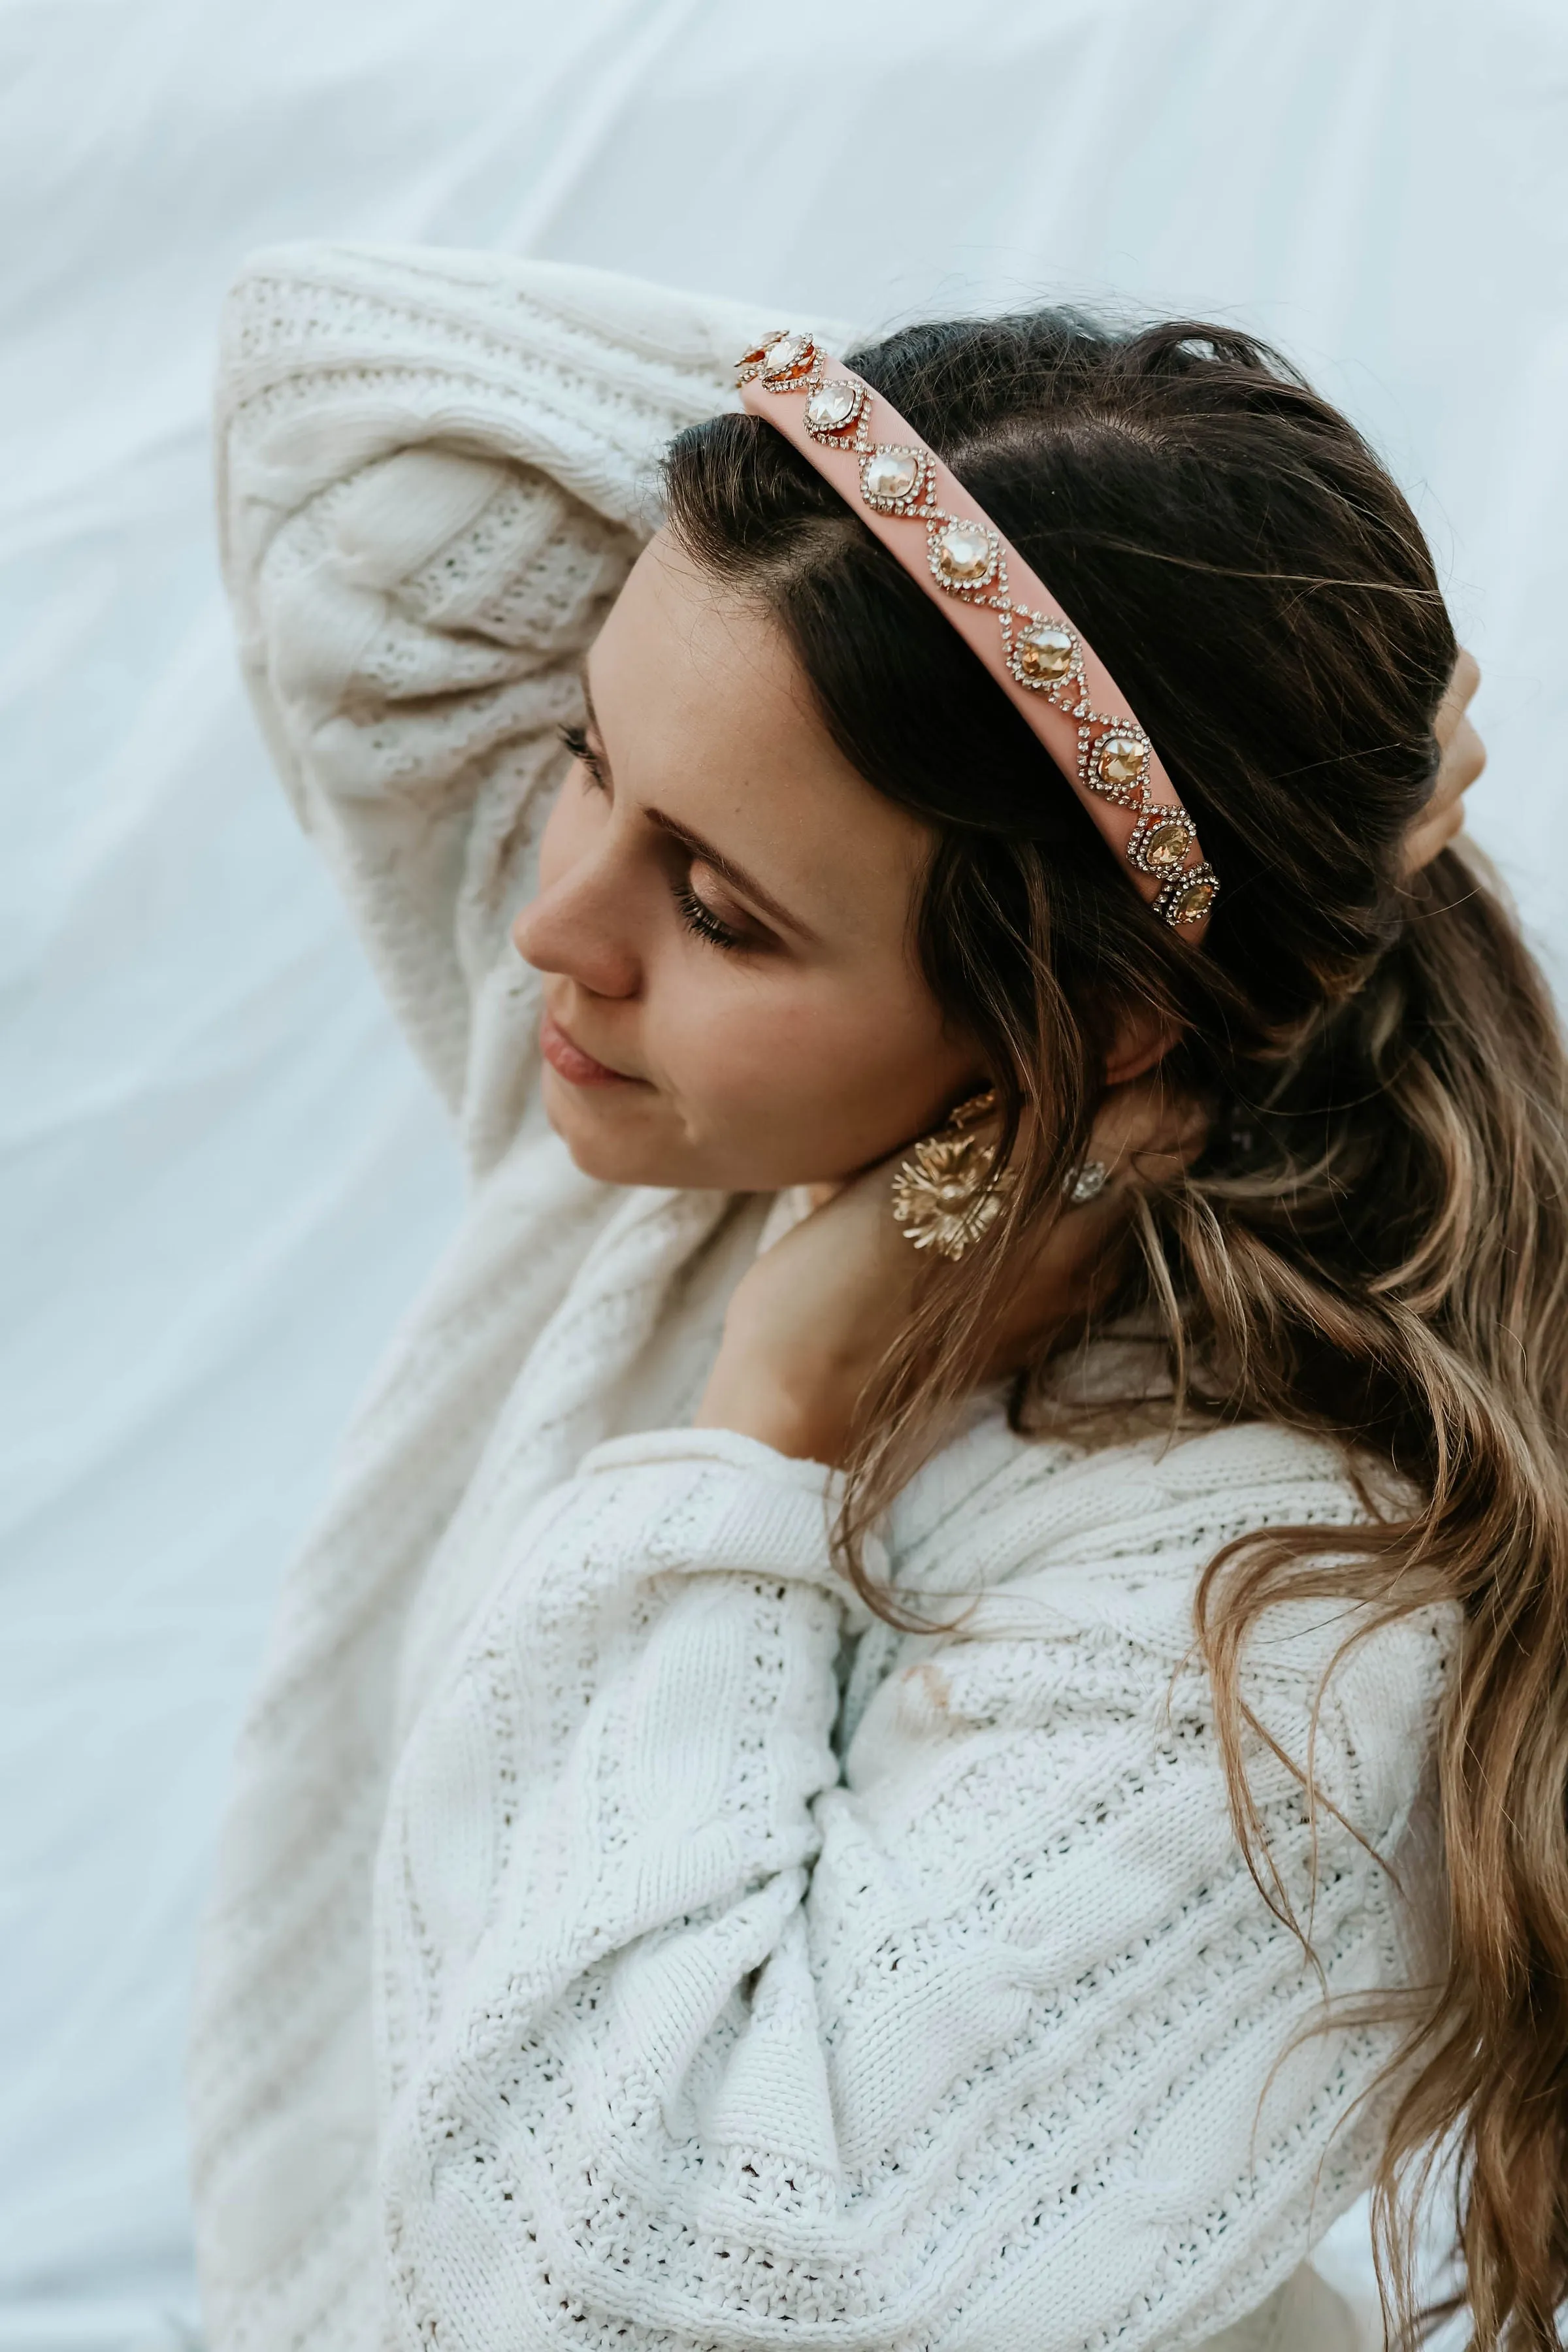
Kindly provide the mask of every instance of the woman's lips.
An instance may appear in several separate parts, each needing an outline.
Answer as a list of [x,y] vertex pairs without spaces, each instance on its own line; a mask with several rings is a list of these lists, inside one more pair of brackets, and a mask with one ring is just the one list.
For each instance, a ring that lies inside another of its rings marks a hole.
[[541,1047],[543,1057],[561,1077],[576,1087],[632,1085],[639,1082],[597,1061],[575,1044],[551,1014],[546,1015],[542,1025]]

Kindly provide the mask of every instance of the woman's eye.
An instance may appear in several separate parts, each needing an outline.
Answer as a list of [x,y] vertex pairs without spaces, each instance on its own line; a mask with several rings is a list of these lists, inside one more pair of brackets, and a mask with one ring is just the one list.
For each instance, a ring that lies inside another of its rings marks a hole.
[[590,742],[585,730],[581,725],[563,723],[558,729],[559,739],[571,756],[582,765],[595,786],[604,788],[605,782],[602,763]]
[[737,950],[747,944],[739,933],[722,922],[687,884],[676,887],[674,894],[677,906],[688,929],[714,946],[727,950]]

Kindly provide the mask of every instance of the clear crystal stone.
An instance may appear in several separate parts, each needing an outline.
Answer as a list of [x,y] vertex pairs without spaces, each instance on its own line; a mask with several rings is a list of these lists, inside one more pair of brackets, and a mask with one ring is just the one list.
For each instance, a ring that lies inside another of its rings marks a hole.
[[858,406],[858,390],[854,384],[839,378],[822,384],[807,400],[805,414],[808,425],[816,430],[834,431],[841,428],[853,419]]
[[812,347],[808,338],[796,334],[786,334],[773,342],[768,352],[763,373],[765,379],[775,380],[787,376],[795,370],[809,357]]
[[940,577],[950,583],[963,585],[972,584],[987,578],[994,562],[989,537],[980,525],[963,521],[950,522],[934,535],[933,551]]
[[1015,641],[1017,666],[1026,677],[1053,681],[1066,676],[1072,667],[1073,641],[1069,632],[1057,624],[1031,623],[1017,632]]
[[864,493],[873,503],[890,503],[910,498],[919,483],[921,469],[918,457],[912,451],[887,445],[879,445],[863,461],[861,476]]
[[1101,778],[1112,788],[1124,788],[1136,782],[1143,772],[1147,755],[1144,744],[1136,737],[1119,733],[1106,736],[1099,747],[1096,762]]

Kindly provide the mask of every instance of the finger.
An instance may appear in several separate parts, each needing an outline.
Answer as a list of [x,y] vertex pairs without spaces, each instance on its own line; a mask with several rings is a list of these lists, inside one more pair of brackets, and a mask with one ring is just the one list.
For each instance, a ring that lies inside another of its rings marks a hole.
[[1457,801],[1448,807],[1427,815],[1408,837],[1406,846],[1406,873],[1413,875],[1430,864],[1438,854],[1462,834],[1465,828],[1465,812],[1461,803]]
[[1415,873],[1462,831],[1465,820],[1463,797],[1485,769],[1487,756],[1484,744],[1468,717],[1459,719],[1444,751],[1431,797],[1406,837],[1406,872]]
[[1443,768],[1455,779],[1458,796],[1468,791],[1484,771],[1488,757],[1485,744],[1468,716],[1461,720],[1444,757]]
[[1086,1204],[1070,1207],[1011,1265],[1006,1294],[987,1329],[986,1346],[994,1373],[1016,1369],[1044,1328],[1058,1325],[1090,1304],[1098,1276],[1113,1253],[1117,1235],[1126,1223],[1128,1195],[1110,1185]]
[[1432,728],[1441,754],[1430,797],[1406,836],[1405,872],[1417,873],[1458,835],[1464,824],[1463,796],[1484,770],[1486,749],[1467,710],[1481,677],[1479,664],[1468,649],[1461,648]]
[[1107,1189],[1123,1189],[1131,1184],[1153,1186],[1180,1175],[1203,1149],[1209,1125],[1206,1111],[1191,1096],[1174,1088],[1157,1072],[1110,1091],[1097,1114],[1085,1157],[1107,1169]]
[[1446,750],[1479,684],[1481,675],[1479,664],[1468,648],[1461,647],[1433,723],[1433,730],[1440,748]]
[[1423,815],[1430,814],[1435,807],[1453,807],[1484,770],[1487,759],[1486,748],[1472,721],[1468,716],[1461,719],[1450,735],[1438,764],[1432,796]]

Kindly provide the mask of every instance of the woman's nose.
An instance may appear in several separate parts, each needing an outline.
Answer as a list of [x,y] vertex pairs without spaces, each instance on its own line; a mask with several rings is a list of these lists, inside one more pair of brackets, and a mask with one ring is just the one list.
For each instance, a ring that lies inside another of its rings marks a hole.
[[636,995],[640,984],[640,963],[622,923],[616,921],[614,904],[601,903],[601,895],[567,877],[542,890],[520,910],[511,927],[511,939],[521,957],[540,971],[566,978],[595,995],[621,998]]

